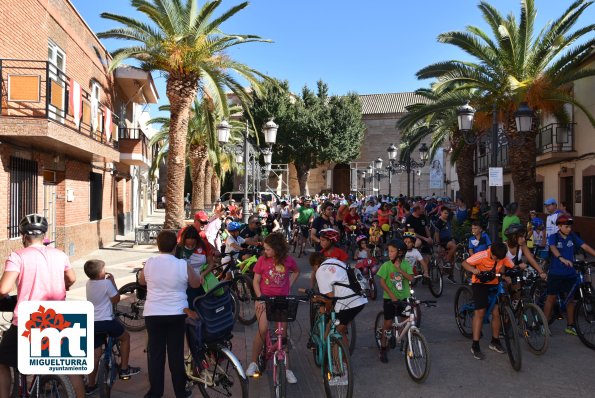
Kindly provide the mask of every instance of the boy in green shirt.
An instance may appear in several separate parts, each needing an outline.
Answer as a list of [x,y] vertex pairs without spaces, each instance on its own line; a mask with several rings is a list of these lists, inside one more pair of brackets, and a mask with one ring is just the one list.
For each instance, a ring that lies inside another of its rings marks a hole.
[[[380,285],[384,291],[383,296],[384,300],[383,307],[384,318],[383,331],[381,339],[380,360],[384,363],[388,363],[387,352],[387,338],[391,334],[393,321],[396,315],[400,315],[403,310],[406,306],[404,300],[410,297],[410,282],[413,278],[413,270],[412,266],[404,257],[407,251],[407,247],[403,241],[397,239],[388,243],[388,252],[389,260],[383,264],[377,274]],[[391,336],[391,340],[395,337]]]

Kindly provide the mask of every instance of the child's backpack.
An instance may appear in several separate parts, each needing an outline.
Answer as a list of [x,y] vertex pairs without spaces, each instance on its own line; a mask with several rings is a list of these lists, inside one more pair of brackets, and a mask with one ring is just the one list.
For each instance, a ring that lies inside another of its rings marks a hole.
[[233,303],[230,290],[231,281],[227,281],[219,284],[214,287],[205,294],[194,299],[193,306],[200,316],[202,323],[203,338],[206,343],[230,339],[234,323]]
[[370,288],[367,280],[363,276],[359,269],[350,266],[337,259],[332,259],[332,258],[324,261],[321,265],[326,265],[331,264],[339,267],[345,269],[347,274],[349,283],[347,284],[339,283],[335,283],[335,285],[342,286],[348,288],[354,292],[353,296],[361,296],[365,297],[367,292]]

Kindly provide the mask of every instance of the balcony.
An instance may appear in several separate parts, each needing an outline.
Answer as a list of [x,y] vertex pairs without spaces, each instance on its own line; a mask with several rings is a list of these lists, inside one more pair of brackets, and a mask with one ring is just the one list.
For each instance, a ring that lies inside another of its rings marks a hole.
[[149,140],[142,130],[138,128],[120,128],[119,133],[120,162],[130,165],[143,166],[150,166],[152,156],[149,144]]
[[574,123],[565,124],[559,123],[554,123],[543,127],[539,131],[536,138],[537,156],[536,161],[538,166],[559,162],[578,156],[574,148]]
[[[489,145],[481,141],[478,147],[475,152],[475,156],[474,165],[475,175],[484,175],[488,173],[490,165],[490,149]],[[503,167],[505,172],[507,170],[509,163],[509,155],[508,151],[509,147],[506,143],[498,148],[497,162],[497,167]]]
[[54,65],[47,61],[0,59],[0,137],[4,137],[21,145],[61,153],[80,160],[98,162],[110,162],[119,160],[118,143],[115,138],[118,133],[118,118],[110,109],[98,101],[94,101],[90,93],[81,87],[85,82],[76,83]]

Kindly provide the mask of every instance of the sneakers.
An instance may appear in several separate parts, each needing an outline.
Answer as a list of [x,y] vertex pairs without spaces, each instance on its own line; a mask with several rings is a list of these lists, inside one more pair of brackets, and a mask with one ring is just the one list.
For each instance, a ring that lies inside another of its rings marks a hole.
[[98,386],[96,385],[92,386],[88,385],[86,386],[85,387],[85,395],[88,396],[96,394],[98,391]]
[[259,369],[258,365],[254,362],[251,362],[246,371],[246,376],[250,377],[254,377],[255,374],[259,373]]
[[137,374],[140,373],[141,369],[140,367],[127,366],[129,367],[126,369],[120,369],[119,372],[119,378],[123,380],[127,380],[132,376]]
[[475,349],[472,346],[471,351],[475,359],[482,360],[486,359],[485,358],[485,355],[481,350],[480,348]]
[[502,354],[506,353],[506,351],[499,341],[492,341],[489,346],[489,350],[490,349],[498,353]]
[[288,369],[286,369],[286,379],[289,384],[295,384],[297,383],[297,379],[292,371]]
[[573,325],[568,325],[565,330],[565,333],[573,336],[577,336],[577,334],[576,327]]
[[331,386],[348,385],[348,376],[346,375],[342,375],[344,376],[336,376],[331,378],[328,383],[330,387]]
[[388,348],[384,347],[380,349],[380,361],[383,363],[388,363],[387,350],[387,349]]

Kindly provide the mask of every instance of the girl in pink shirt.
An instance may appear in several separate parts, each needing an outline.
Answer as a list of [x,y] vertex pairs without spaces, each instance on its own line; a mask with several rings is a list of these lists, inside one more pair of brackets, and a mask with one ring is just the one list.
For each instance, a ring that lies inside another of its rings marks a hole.
[[[254,277],[253,284],[256,296],[285,296],[289,295],[291,287],[299,275],[299,270],[295,261],[292,257],[288,255],[289,248],[286,240],[281,233],[272,233],[264,239],[264,255],[259,258],[254,268]],[[253,341],[252,356],[252,362],[249,366],[246,373],[250,377],[259,371],[256,362],[264,343],[262,338],[267,334],[268,322],[266,315],[266,306],[264,301],[257,301],[255,310],[259,326],[259,331],[255,336]],[[290,369],[286,369],[287,382],[292,383],[298,382]]]

